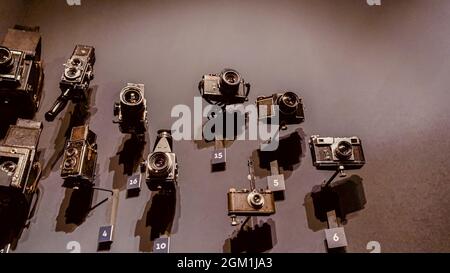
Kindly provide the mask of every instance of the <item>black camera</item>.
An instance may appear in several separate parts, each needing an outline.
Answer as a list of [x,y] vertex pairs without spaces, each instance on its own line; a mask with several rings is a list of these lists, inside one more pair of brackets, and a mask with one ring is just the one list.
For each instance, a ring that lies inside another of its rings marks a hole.
[[70,138],[67,142],[65,147],[63,161],[61,168],[61,177],[65,180],[63,186],[69,188],[79,188],[85,186],[92,186],[94,181],[97,158],[97,153],[96,134],[90,130],[88,125],[73,127]]
[[0,110],[1,122],[0,127],[4,127],[2,131],[6,131],[9,125],[15,124],[17,118],[32,119],[39,107],[41,97],[44,73],[40,60],[41,50],[41,37],[39,33],[39,28],[30,28],[17,26],[13,29],[9,29],[0,47]]
[[144,84],[138,84],[128,83],[126,87],[121,90],[120,95],[120,102],[115,103],[114,108],[114,115],[119,119],[113,122],[118,123],[120,131],[125,134],[142,135],[146,132],[147,128],[147,111],[146,100],[144,96],[145,93]]
[[348,169],[358,169],[364,166],[365,160],[361,140],[357,137],[322,137],[315,135],[310,137],[310,148],[312,153],[313,163],[314,166],[319,169],[337,169],[340,165]]
[[143,162],[143,166],[145,169],[145,175],[147,184],[150,190],[154,191],[161,190],[169,190],[174,189],[178,176],[178,166],[176,156],[172,149],[172,138],[170,130],[159,130],[158,135],[153,152],[149,154],[147,160]]
[[287,92],[283,93],[277,93],[270,96],[264,97],[262,96],[257,98],[256,104],[258,108],[258,117],[269,122],[276,115],[274,106],[278,106],[279,114],[279,121],[281,126],[284,127],[289,124],[298,124],[304,121],[304,108],[302,99],[296,94],[292,92]]
[[275,205],[273,193],[270,191],[256,191],[242,190],[238,190],[231,188],[228,193],[228,216],[266,216],[271,215],[275,213]]
[[45,114],[46,121],[53,121],[56,117],[66,106],[69,100],[75,103],[85,102],[87,99],[87,93],[91,81],[94,77],[93,67],[95,63],[95,50],[93,46],[77,45],[76,46],[71,56],[64,65],[65,68],[60,81],[60,87],[62,94],[57,99],[50,111]]
[[32,206],[34,194],[36,193],[41,172],[41,168],[39,164],[36,160],[36,151],[42,129],[42,123],[29,120],[18,119],[16,125],[11,125],[3,142],[0,146],[0,248],[16,239],[19,235],[21,230],[30,216],[30,209]]
[[205,100],[212,104],[216,104],[223,105],[243,103],[248,100],[248,96],[250,91],[250,84],[245,82],[241,75],[236,70],[232,69],[225,69],[219,74],[210,74],[204,75],[202,79],[199,84],[199,89],[202,96]]

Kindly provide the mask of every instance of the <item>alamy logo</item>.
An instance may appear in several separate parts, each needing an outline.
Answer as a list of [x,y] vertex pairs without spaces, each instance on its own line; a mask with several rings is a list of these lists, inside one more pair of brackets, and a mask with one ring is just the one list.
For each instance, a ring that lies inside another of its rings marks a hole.
[[[279,140],[279,113],[278,106],[271,106],[274,108],[268,110],[266,106],[262,106],[258,109],[256,105],[251,104],[244,107],[242,104],[234,105],[229,105],[225,109],[215,105],[208,105],[203,109],[203,99],[200,97],[194,97],[194,111],[192,112],[190,107],[186,105],[177,105],[172,108],[171,113],[171,118],[179,118],[172,124],[172,136],[174,140],[201,140],[212,141],[216,139],[251,140],[258,140],[263,143],[261,149],[265,151],[273,151],[278,148]],[[258,111],[264,117],[267,112],[273,113],[270,118],[270,122],[258,119]],[[207,122],[203,122],[204,118],[208,118]]]
[[81,0],[66,0],[66,3],[70,6],[80,6],[81,4]]
[[367,4],[371,6],[380,6],[381,4],[381,0],[366,0]]

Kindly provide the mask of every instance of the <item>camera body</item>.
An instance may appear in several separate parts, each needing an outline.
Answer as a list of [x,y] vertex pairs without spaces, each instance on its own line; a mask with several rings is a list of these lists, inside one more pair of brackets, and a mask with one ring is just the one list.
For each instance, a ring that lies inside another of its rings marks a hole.
[[272,118],[276,115],[275,110],[275,106],[278,106],[279,114],[280,125],[284,126],[288,124],[298,124],[303,122],[305,118],[304,115],[304,108],[302,99],[295,93],[291,92],[286,92],[282,93],[277,93],[266,97],[262,96],[257,98],[256,104],[258,108],[258,115],[259,119],[266,120],[270,122]]
[[65,68],[61,78],[60,84],[60,88],[62,92],[68,89],[72,90],[73,94],[71,98],[73,100],[77,100],[84,99],[85,92],[89,87],[90,82],[94,77],[94,72],[93,67],[95,63],[95,51],[94,47],[90,46],[82,45],[76,45],[71,56],[64,65]]
[[118,123],[120,131],[125,134],[142,135],[146,132],[147,128],[147,111],[146,100],[144,96],[145,92],[145,88],[144,84],[140,84],[128,83],[126,87],[121,90],[120,95],[120,102],[116,102],[114,106],[114,114],[118,119],[113,123]]
[[357,137],[322,137],[315,135],[310,137],[310,148],[312,153],[313,163],[314,166],[319,169],[335,169],[342,166],[348,169],[358,169],[364,166],[365,162],[365,159],[361,140]]
[[36,162],[36,151],[42,129],[42,123],[29,120],[18,119],[16,125],[11,125],[2,144],[0,146],[0,247],[1,248],[12,242],[19,237],[21,231],[29,218],[34,196],[37,190],[39,180],[41,171],[40,165]]
[[97,153],[96,134],[90,130],[88,125],[74,127],[72,130],[70,139],[67,141],[64,152],[63,162],[61,168],[61,176],[65,181],[63,185],[64,187],[73,188],[77,188],[85,185],[92,186],[94,181],[97,158]]
[[271,215],[275,213],[275,205],[273,193],[270,191],[261,191],[238,190],[231,188],[228,193],[228,216],[266,216]]
[[209,102],[213,104],[234,104],[243,103],[248,100],[248,95],[250,91],[250,84],[245,82],[241,75],[236,70],[227,68],[223,70],[220,74],[208,74],[203,76],[199,84],[199,89],[203,98]]
[[172,138],[170,130],[159,130],[158,135],[153,152],[148,155],[147,160],[143,164],[145,171],[146,182],[150,190],[155,191],[163,189],[164,190],[169,190],[173,189],[177,181],[178,175],[178,165],[176,155],[172,150]]
[[30,28],[17,26],[13,29],[9,29],[0,47],[0,115],[2,118],[2,126],[7,129],[9,125],[15,124],[17,118],[28,119],[33,118],[39,106],[41,97],[44,73],[40,60],[41,48],[41,37],[39,33],[39,28]]

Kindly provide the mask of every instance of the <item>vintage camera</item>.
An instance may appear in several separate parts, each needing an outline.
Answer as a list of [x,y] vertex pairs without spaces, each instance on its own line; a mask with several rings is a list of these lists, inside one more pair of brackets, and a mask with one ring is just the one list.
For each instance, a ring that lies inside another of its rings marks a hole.
[[65,148],[63,162],[61,168],[61,176],[65,181],[63,186],[69,188],[78,188],[84,186],[92,186],[95,176],[95,171],[97,159],[97,153],[96,134],[90,130],[88,125],[83,125],[85,126],[73,127],[70,138],[67,142]]
[[231,188],[228,193],[228,216],[266,216],[271,215],[275,213],[275,206],[273,193],[270,191],[261,191],[238,190]]
[[60,87],[62,94],[57,99],[51,109],[45,115],[46,121],[53,121],[56,117],[66,106],[69,100],[75,103],[85,102],[87,99],[87,93],[91,81],[94,77],[94,72],[93,67],[95,63],[95,50],[93,46],[77,45],[76,46],[71,56],[64,65],[65,68],[60,81]]
[[41,37],[39,33],[39,28],[30,28],[17,26],[13,29],[9,29],[0,47],[0,113],[1,119],[0,126],[5,132],[9,125],[15,124],[17,118],[31,119],[38,109],[40,102],[44,75],[42,65],[40,61],[41,47]]
[[310,137],[310,148],[312,153],[313,163],[314,166],[319,169],[335,169],[342,166],[348,169],[358,169],[365,165],[365,160],[361,140],[357,137],[322,137],[315,135]]
[[232,69],[225,69],[219,74],[212,74],[204,75],[202,79],[199,84],[199,89],[202,96],[207,101],[212,104],[222,104],[222,105],[243,103],[247,101],[250,90],[250,84],[245,82],[241,75],[236,70]]
[[42,123],[29,120],[18,119],[16,125],[11,125],[2,144],[0,146],[0,248],[11,242],[18,237],[30,215],[30,211],[38,185],[41,172],[41,168],[38,162],[36,162],[36,151],[42,129]]
[[120,95],[120,102],[115,103],[114,108],[114,115],[119,119],[113,123],[118,123],[120,131],[125,134],[142,135],[146,132],[147,128],[147,111],[146,100],[144,96],[144,84],[138,84],[128,83],[126,87],[121,90]]
[[172,138],[170,130],[159,130],[158,135],[153,152],[149,154],[147,160],[142,164],[145,169],[145,175],[147,184],[150,190],[155,191],[163,189],[164,190],[169,190],[174,188],[178,177],[178,166],[176,156],[172,149]]
[[[298,124],[304,121],[304,109],[302,99],[296,94],[292,92],[287,92],[283,93],[278,93],[271,96],[264,97],[262,96],[257,98],[256,104],[258,108],[258,115],[260,119],[266,120],[270,123],[271,118],[276,115],[274,106],[278,106],[279,111],[280,125],[284,127],[289,124]],[[261,111],[261,107],[265,107],[266,111],[264,112]]]

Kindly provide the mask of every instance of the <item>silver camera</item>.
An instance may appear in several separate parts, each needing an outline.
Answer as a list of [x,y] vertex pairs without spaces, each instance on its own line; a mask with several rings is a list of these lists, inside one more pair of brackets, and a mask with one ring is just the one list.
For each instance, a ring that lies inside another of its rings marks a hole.
[[233,188],[228,191],[228,214],[231,216],[266,216],[271,215],[275,213],[275,205],[273,193],[270,191],[261,191],[237,190]]
[[365,162],[365,158],[361,141],[358,137],[322,137],[315,135],[310,137],[310,148],[312,153],[313,165],[319,169],[335,169],[341,166],[352,169],[358,169],[364,166]]
[[144,96],[145,93],[144,84],[140,84],[128,83],[126,87],[121,90],[120,95],[120,102],[114,104],[114,114],[118,119],[113,123],[118,123],[120,131],[125,134],[142,135],[146,132],[147,128],[147,111],[146,100]]
[[64,153],[63,162],[61,168],[61,177],[65,180],[63,186],[70,188],[78,188],[81,186],[92,186],[95,176],[95,172],[97,160],[97,153],[96,134],[90,130],[88,125],[74,127],[72,130],[70,139],[67,141]]
[[178,167],[176,155],[172,150],[172,138],[170,130],[159,130],[157,140],[153,152],[148,155],[147,160],[143,164],[145,171],[146,182],[150,190],[155,191],[163,189],[173,189],[177,181],[178,175]]

